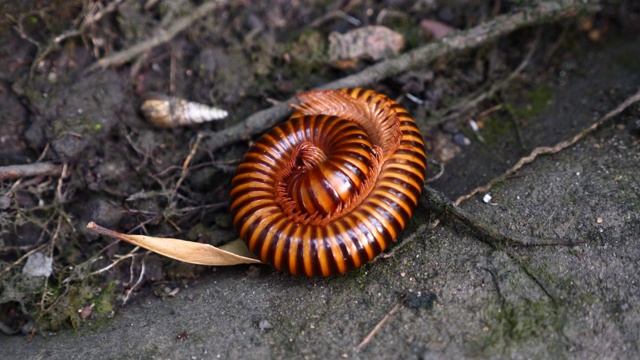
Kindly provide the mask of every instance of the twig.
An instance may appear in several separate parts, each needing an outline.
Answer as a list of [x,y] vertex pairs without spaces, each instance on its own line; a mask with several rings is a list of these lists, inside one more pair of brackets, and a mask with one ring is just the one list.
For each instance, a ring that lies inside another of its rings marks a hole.
[[13,253],[26,250],[32,248],[34,244],[29,244],[29,245],[9,246],[1,246],[0,249],[0,254],[11,253]]
[[63,219],[62,214],[58,215],[58,220],[57,224],[56,229],[51,237],[51,239],[49,243],[50,245],[49,257],[54,260],[54,254],[55,246],[58,236],[59,236],[63,221]]
[[538,45],[541,36],[541,31],[539,30],[534,41],[530,46],[529,50],[523,59],[513,72],[505,79],[491,85],[488,90],[483,90],[474,93],[470,96],[466,97],[460,101],[443,111],[447,115],[439,116],[435,116],[433,120],[428,121],[429,126],[434,126],[445,122],[448,120],[461,115],[476,107],[480,103],[492,97],[498,92],[507,87],[529,64]]
[[121,132],[124,136],[133,150],[137,153],[143,157],[142,161],[137,161],[138,166],[134,166],[137,172],[139,169],[147,167],[147,163],[151,158],[151,151],[142,148],[133,140],[130,132],[128,132],[125,126],[121,124],[120,127]]
[[426,183],[430,183],[435,181],[441,177],[444,173],[445,169],[445,166],[443,162],[434,160],[435,159],[429,159],[430,164],[438,166],[439,170],[437,174],[425,180]]
[[[141,267],[140,274],[136,282],[127,292],[122,305],[126,305],[127,301],[128,301],[130,296],[133,292],[140,284],[143,280],[146,268],[146,263],[145,265],[146,257],[150,252],[147,252],[141,261]],[[131,268],[131,274],[133,274],[133,270],[134,262],[132,259]]]
[[49,141],[45,146],[45,147],[42,152],[38,158],[39,159],[36,159],[35,163],[38,163],[42,161],[43,160],[50,149],[51,143]]
[[390,318],[403,307],[406,300],[404,296],[376,325],[367,335],[357,346],[356,349],[359,351],[370,342],[375,335]]
[[154,31],[155,35],[150,38],[135,44],[130,47],[103,58],[94,63],[85,70],[85,74],[114,65],[119,65],[129,61],[141,54],[157,46],[170,41],[181,32],[190,26],[199,19],[205,16],[217,8],[226,4],[227,0],[212,0],[204,3],[195,9],[190,14],[178,19],[170,26],[166,29],[160,28]]
[[64,204],[66,201],[65,197],[62,191],[62,189],[64,181],[68,176],[68,164],[64,163],[60,177],[58,179],[58,183],[56,189],[56,195],[57,199],[56,199],[59,204]]
[[501,110],[504,106],[505,105],[501,103],[493,106],[489,108],[484,110],[478,114],[477,113],[477,118],[483,118],[492,113],[496,111]]
[[15,23],[14,29],[18,34],[21,38],[27,41],[39,49],[43,46],[41,43],[30,36],[24,30],[22,24],[25,17],[31,16],[34,14],[38,14],[42,19],[42,15],[41,13],[45,10],[41,10],[37,11],[32,11],[21,15],[17,20],[10,15],[5,13],[5,16]]
[[[116,10],[118,6],[124,0],[114,0],[102,9],[98,11],[91,13],[83,18],[80,28],[83,29],[87,27],[100,20],[103,16],[112,12]],[[93,4],[94,8],[98,8],[99,3]]]
[[[52,39],[51,44],[59,45],[60,43],[68,38],[82,35],[85,29],[89,26],[100,20],[103,16],[116,10],[118,6],[123,0],[114,0],[105,7],[105,8],[98,10],[101,5],[98,3],[90,4],[91,8],[88,13],[81,15],[82,19],[80,26],[76,29],[70,29],[63,32]],[[77,23],[79,19],[74,22]]]
[[[455,32],[443,38],[394,58],[380,62],[369,67],[360,72],[329,83],[316,89],[335,89],[366,86],[413,68],[424,67],[432,61],[445,55],[449,55],[480,46],[520,28],[573,16],[580,12],[591,11],[596,11],[600,8],[597,0],[588,0],[580,2],[573,0],[538,1],[535,6],[527,7],[513,13],[499,16],[468,30]],[[205,147],[211,151],[218,149],[244,139],[248,139],[251,135],[265,131],[286,115],[290,109],[289,103],[296,100],[288,99],[280,104],[253,114],[240,123],[221,131],[209,134]]]
[[0,180],[34,176],[57,176],[61,174],[63,168],[59,165],[56,165],[50,162],[40,162],[31,164],[0,166]]
[[599,119],[590,126],[584,129],[570,139],[561,142],[551,147],[544,146],[535,148],[529,155],[522,158],[512,167],[506,171],[500,176],[494,178],[485,185],[475,188],[471,192],[456,199],[455,204],[458,205],[462,202],[481,192],[487,192],[497,183],[504,181],[507,177],[512,175],[523,166],[535,160],[538,156],[548,154],[554,154],[573,145],[586,136],[594,132],[605,122],[609,119],[619,114],[627,108],[640,100],[640,90],[633,95],[629,97],[614,109]]
[[183,164],[182,169],[181,175],[174,188],[172,192],[171,197],[173,198],[180,187],[182,183],[186,177],[189,171],[189,166],[200,145],[203,136],[198,135],[194,144],[191,148],[190,152]]
[[[22,23],[23,18],[35,12],[33,12],[22,15],[18,21],[7,15],[11,20],[18,24],[15,29],[21,37],[36,46],[37,50],[37,54],[32,63],[30,71],[30,77],[32,77],[36,68],[41,61],[49,55],[52,51],[60,46],[60,43],[69,38],[82,35],[87,27],[99,20],[105,15],[116,10],[118,5],[124,0],[113,0],[105,9],[95,11],[102,6],[98,3],[90,5],[92,7],[88,12],[84,12],[73,22],[75,26],[80,22],[80,27],[66,30],[60,34],[50,39],[45,46],[28,35],[23,28]],[[37,14],[44,18],[41,13],[45,10],[38,10]],[[83,19],[81,22],[78,20]]]
[[[135,253],[141,248],[137,246],[128,253],[122,256],[118,257],[118,259],[111,263],[111,264],[92,272],[89,274],[90,276],[99,274],[103,272],[107,271],[114,267],[119,263],[129,258],[133,258],[139,255]],[[118,242],[115,242],[111,244],[114,244]]]

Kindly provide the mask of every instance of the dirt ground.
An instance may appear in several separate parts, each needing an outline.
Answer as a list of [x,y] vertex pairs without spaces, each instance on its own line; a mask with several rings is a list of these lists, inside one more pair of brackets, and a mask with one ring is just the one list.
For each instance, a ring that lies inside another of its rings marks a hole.
[[[229,180],[249,143],[262,132],[246,127],[246,133],[220,147],[212,141],[253,114],[301,92],[366,70],[378,61],[370,55],[337,60],[329,38],[368,25],[382,25],[399,33],[403,40],[402,54],[437,41],[438,31],[464,30],[528,5],[518,2],[456,1],[277,1],[270,4],[222,1],[169,40],[105,67],[96,61],[135,46],[197,12],[194,2],[86,1],[0,5],[5,18],[0,21],[0,162],[0,345],[7,358],[491,358],[638,358],[640,351],[640,109],[636,102],[569,148],[539,158],[495,185],[484,202],[482,193],[461,204],[464,209],[504,231],[574,242],[574,246],[490,246],[454,221],[432,228],[435,216],[423,202],[396,245],[382,257],[342,276],[308,279],[280,273],[267,266],[207,267],[180,263],[85,230],[90,220],[117,231],[179,238],[218,245],[237,238],[228,211]],[[429,185],[454,199],[497,177],[538,146],[551,146],[575,136],[640,89],[640,7],[632,1],[602,3],[599,11],[523,28],[483,45],[440,57],[426,66],[407,69],[368,86],[397,99],[415,117],[427,144]],[[222,108],[231,114],[221,121],[162,129],[151,125],[139,110],[145,99],[172,96]],[[11,165],[37,164],[29,175],[4,176]]]

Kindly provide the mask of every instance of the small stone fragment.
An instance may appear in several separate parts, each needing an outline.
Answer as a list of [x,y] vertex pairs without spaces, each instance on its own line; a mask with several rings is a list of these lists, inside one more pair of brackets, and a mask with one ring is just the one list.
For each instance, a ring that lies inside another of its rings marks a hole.
[[399,53],[404,44],[404,37],[400,34],[384,26],[366,26],[348,32],[344,34],[334,32],[329,35],[329,59],[330,63],[339,68],[346,68],[354,66],[359,59],[368,59],[376,61],[390,57]]
[[258,324],[260,330],[262,331],[270,329],[274,328],[273,327],[273,326],[268,320],[264,319],[262,320],[260,320],[259,325]]
[[39,252],[29,255],[26,262],[22,270],[23,275],[30,276],[43,276],[47,277],[51,275],[52,271],[52,267],[53,259]]

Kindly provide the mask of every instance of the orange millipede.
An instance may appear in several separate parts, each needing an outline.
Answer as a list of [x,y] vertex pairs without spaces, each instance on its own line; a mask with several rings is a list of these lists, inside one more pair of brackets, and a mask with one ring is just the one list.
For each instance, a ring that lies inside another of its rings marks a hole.
[[254,143],[238,166],[231,185],[230,206],[235,227],[250,249],[264,262],[273,264],[278,270],[309,276],[328,276],[354,269],[371,260],[393,242],[409,221],[420,197],[425,178],[426,158],[423,141],[417,125],[404,108],[386,96],[371,90],[359,89],[343,89],[307,92],[296,96],[301,105],[294,105],[297,110],[288,120],[267,132]]

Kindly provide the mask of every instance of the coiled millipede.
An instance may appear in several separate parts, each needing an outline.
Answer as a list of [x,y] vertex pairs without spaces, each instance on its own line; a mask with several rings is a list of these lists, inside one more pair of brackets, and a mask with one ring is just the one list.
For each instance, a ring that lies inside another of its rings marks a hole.
[[230,194],[231,211],[235,227],[250,249],[264,262],[271,263],[279,270],[310,276],[326,276],[344,272],[358,267],[381,253],[404,229],[417,205],[425,178],[426,158],[423,139],[414,121],[400,105],[386,96],[371,90],[357,89],[312,91],[298,95],[299,105],[289,120],[271,129],[255,142],[237,168]]

